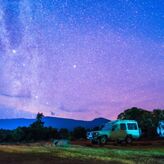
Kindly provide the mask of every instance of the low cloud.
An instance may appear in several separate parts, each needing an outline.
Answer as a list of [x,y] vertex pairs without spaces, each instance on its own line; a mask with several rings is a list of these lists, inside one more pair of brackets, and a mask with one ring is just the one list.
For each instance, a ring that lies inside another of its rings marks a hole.
[[29,112],[18,109],[8,106],[7,106],[0,104],[0,119],[13,118],[23,118],[21,117],[26,118],[34,118],[35,116],[34,114]]

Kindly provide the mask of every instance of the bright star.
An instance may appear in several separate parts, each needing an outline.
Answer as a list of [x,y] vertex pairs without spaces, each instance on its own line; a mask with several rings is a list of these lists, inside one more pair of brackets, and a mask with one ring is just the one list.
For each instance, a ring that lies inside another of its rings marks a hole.
[[77,66],[75,63],[73,66],[74,69],[78,67]]
[[35,99],[38,99],[38,96],[36,94]]
[[16,50],[14,48],[12,51],[13,54],[16,54]]

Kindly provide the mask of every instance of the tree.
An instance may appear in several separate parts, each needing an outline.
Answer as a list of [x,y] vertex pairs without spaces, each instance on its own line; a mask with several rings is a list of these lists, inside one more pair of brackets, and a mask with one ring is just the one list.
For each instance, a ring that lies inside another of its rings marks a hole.
[[9,130],[0,129],[0,142],[11,142],[12,140],[12,132],[13,131]]
[[56,129],[52,127],[47,127],[43,129],[47,129],[45,130],[46,132],[45,136],[46,136],[45,140],[47,140],[54,139],[55,137],[55,139],[60,137],[59,136],[57,129]]
[[74,129],[72,133],[74,139],[86,139],[86,129],[82,127],[78,127],[74,128]]
[[64,128],[61,128],[59,131],[59,137],[62,139],[68,139],[69,137],[69,133],[68,129]]
[[19,127],[17,128],[14,130],[13,129],[12,135],[12,139],[15,141],[22,142],[20,141],[24,140],[25,136],[25,134],[23,130],[23,128]]
[[43,113],[38,113],[36,117],[36,121],[30,125],[32,128],[43,128],[44,126],[44,122],[42,122],[43,117],[44,117]]
[[160,121],[164,120],[164,110],[156,109],[154,109],[152,114],[153,120],[153,121],[157,127],[159,121]]
[[31,136],[31,140],[34,141],[43,140],[45,136],[44,131],[44,122],[42,122],[42,118],[44,117],[43,113],[38,113],[36,117],[36,121],[31,124],[29,128],[29,137],[30,135],[29,139]]

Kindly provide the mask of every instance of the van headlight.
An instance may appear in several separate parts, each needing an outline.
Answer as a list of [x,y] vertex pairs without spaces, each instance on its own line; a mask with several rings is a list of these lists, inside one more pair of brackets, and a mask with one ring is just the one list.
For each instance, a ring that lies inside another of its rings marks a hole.
[[99,132],[95,132],[94,131],[93,136],[99,136]]

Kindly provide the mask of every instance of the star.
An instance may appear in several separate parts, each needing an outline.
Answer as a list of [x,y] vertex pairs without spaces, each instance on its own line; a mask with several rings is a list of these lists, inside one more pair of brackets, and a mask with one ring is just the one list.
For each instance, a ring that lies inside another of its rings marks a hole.
[[12,49],[12,53],[15,54],[18,52],[14,49]]
[[40,97],[37,95],[36,94],[35,99],[38,99]]
[[77,67],[76,63],[75,65],[74,63],[73,68],[76,69]]

